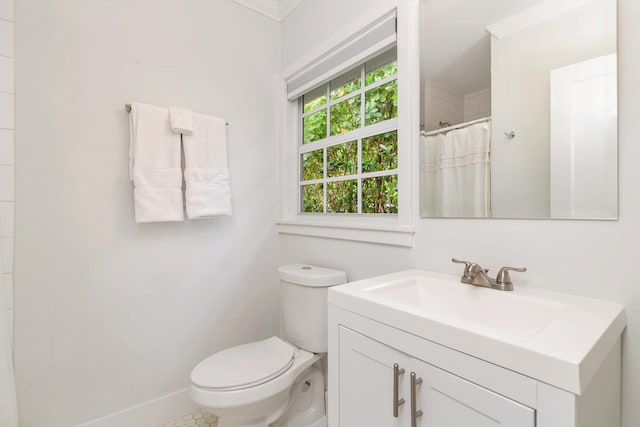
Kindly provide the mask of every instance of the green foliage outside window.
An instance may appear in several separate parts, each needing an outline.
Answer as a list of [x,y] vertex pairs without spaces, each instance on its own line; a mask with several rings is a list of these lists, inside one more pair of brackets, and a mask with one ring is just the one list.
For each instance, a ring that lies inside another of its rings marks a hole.
[[347,181],[327,182],[327,211],[335,213],[357,213],[358,193],[357,184],[357,180],[349,180]]
[[301,208],[301,212],[314,213],[322,213],[324,210],[324,193],[323,184],[314,184],[310,185],[306,185],[302,187],[302,193],[303,205]]
[[308,153],[304,153],[302,156],[303,174],[303,180],[307,180],[322,179],[324,169],[323,150],[316,150]]
[[[328,137],[345,133],[397,117],[398,113],[398,101],[397,80],[393,80],[364,92],[364,103],[361,94],[349,97],[347,96],[361,89],[361,81],[359,77],[337,88],[329,88],[330,101],[339,101],[303,118],[303,144],[324,139]],[[393,131],[361,139],[361,164],[358,164],[358,142],[354,141],[325,148],[327,159],[327,177],[324,176],[323,149],[301,155],[303,180],[318,179],[397,169],[398,163],[398,131]],[[361,179],[362,213],[398,213],[397,175]],[[347,180],[327,183],[327,212],[342,213],[358,213],[358,180]],[[303,212],[324,212],[324,187],[320,184],[302,186]],[[397,74],[397,63],[395,61],[365,74],[365,87]],[[313,111],[327,104],[326,94],[304,103],[303,112]],[[360,120],[364,106],[364,124]],[[329,119],[329,135],[327,135],[327,119]]]
[[328,177],[335,177],[339,176],[352,175],[357,173],[357,141],[347,142],[347,143],[334,146],[327,148],[327,173]]

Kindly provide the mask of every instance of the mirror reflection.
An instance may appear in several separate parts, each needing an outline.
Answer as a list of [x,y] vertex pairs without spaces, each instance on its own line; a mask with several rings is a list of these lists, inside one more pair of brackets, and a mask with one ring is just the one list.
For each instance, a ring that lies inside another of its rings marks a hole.
[[486,0],[482,2],[463,0],[421,0],[421,121],[420,154],[420,208],[422,217],[615,219],[617,215],[617,109],[616,0]]

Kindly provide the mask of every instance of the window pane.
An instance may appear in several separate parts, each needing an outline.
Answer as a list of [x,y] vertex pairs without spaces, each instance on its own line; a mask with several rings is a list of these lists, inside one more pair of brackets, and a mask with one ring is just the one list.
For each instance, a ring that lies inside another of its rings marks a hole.
[[365,97],[365,125],[370,125],[397,117],[398,113],[397,79],[393,81],[375,88],[366,92]]
[[327,89],[326,84],[304,95],[303,96],[303,112],[305,113],[313,110],[325,104],[327,100],[326,93]]
[[340,76],[335,79],[330,83],[331,93],[331,101],[354,92],[360,89],[361,85],[360,73],[361,67],[359,67]]
[[398,168],[398,154],[397,131],[393,131],[362,139],[362,173],[391,170]]
[[357,180],[351,180],[347,181],[340,181],[327,183],[327,212],[340,213],[357,213],[357,207],[358,201],[357,194],[358,190],[357,185]]
[[323,150],[321,149],[306,153],[302,154],[303,175],[302,179],[305,180],[322,179],[324,174],[324,167]]
[[342,134],[360,127],[361,95],[356,96],[331,106],[331,126],[330,131],[332,136],[338,134]]
[[347,143],[327,148],[327,171],[328,177],[332,177],[356,174],[357,170],[358,157],[357,156],[357,141],[347,142]]
[[379,57],[372,60],[365,64],[365,84],[368,85],[397,74],[398,69],[396,57],[396,50],[392,49]]
[[306,144],[310,142],[326,138],[327,110],[323,110],[318,112],[304,118],[304,139],[303,143]]
[[387,176],[371,178],[367,178],[362,180],[363,201],[362,212],[367,213],[398,214],[398,202],[397,175],[391,176]]
[[321,213],[324,211],[323,207],[324,203],[323,184],[314,184],[302,186],[302,212]]

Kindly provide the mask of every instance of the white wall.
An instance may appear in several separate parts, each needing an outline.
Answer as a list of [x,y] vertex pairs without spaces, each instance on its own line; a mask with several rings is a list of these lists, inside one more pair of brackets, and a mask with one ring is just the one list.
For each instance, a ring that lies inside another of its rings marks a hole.
[[[549,107],[550,103],[550,71],[554,69],[599,56],[616,52],[615,17],[612,6],[616,2],[609,0],[597,0],[586,4],[543,22],[508,35],[500,40],[492,36],[491,49],[492,95],[492,216],[497,217],[550,217],[549,147],[550,135]],[[514,131],[517,136],[510,140],[503,134]]]
[[[8,309],[7,317],[10,333],[12,335],[13,313],[13,268],[14,204],[15,197],[14,186],[14,63],[14,23],[13,0],[0,0],[0,276],[1,292],[5,292],[5,299],[8,303],[6,307],[0,307],[0,310]],[[0,316],[4,315],[0,311]]]
[[[640,96],[640,53],[635,42],[640,39],[640,3],[635,0],[619,0],[619,77],[620,109],[619,115],[620,177],[620,219],[615,221],[454,220],[446,219],[416,219],[415,246],[411,249],[395,248],[378,245],[284,235],[280,237],[281,262],[300,261],[344,269],[353,280],[412,267],[459,274],[459,266],[449,262],[453,256],[478,262],[494,271],[502,265],[528,266],[529,272],[513,276],[517,286],[532,286],[619,302],[627,305],[628,325],[623,340],[623,427],[636,427],[640,418],[640,408],[636,403],[640,390],[640,288],[637,282],[637,259],[640,252],[640,199],[637,189],[640,173],[637,162],[640,157],[640,146],[637,142],[640,129],[637,119],[640,115],[640,104],[636,101]],[[316,25],[314,36],[307,36],[299,22],[321,21],[342,4],[339,0],[306,0],[285,21],[283,27],[283,41],[285,65],[292,62],[304,52],[296,45],[329,39],[332,30],[348,24],[367,3],[363,0],[348,1],[351,14],[332,14],[331,29]]]
[[[22,0],[16,3],[16,152],[15,284],[16,290],[16,368],[22,427],[68,427],[188,387],[190,370],[204,357],[225,347],[272,335],[279,330],[279,289],[276,274],[277,238],[274,227],[276,215],[277,108],[280,66],[280,29],[278,23],[227,0],[156,0],[66,1]],[[199,112],[217,115],[231,122],[228,133],[234,216],[179,223],[135,224],[133,214],[132,189],[128,177],[128,118],[123,104],[134,101],[185,106]]]
[[488,88],[470,93],[465,95],[464,100],[464,121],[467,122],[491,116],[491,88]]
[[433,81],[424,80],[422,90],[423,94],[422,111],[422,122],[425,131],[430,131],[441,128],[440,122],[444,122],[452,124],[458,124],[464,122],[465,108],[465,97],[457,94],[446,87]]
[[430,80],[423,80],[421,90],[421,127],[427,132],[441,128],[440,123],[445,122],[453,125],[462,123],[491,116],[491,89],[489,88],[462,95],[460,95],[443,85]]

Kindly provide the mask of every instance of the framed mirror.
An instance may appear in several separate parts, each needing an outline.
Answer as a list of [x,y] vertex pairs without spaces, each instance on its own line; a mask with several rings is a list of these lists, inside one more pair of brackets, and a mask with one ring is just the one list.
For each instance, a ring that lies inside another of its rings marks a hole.
[[618,213],[616,0],[487,0],[480,2],[464,0],[421,0],[421,124],[420,149],[420,210],[423,217],[595,219],[617,219]]

